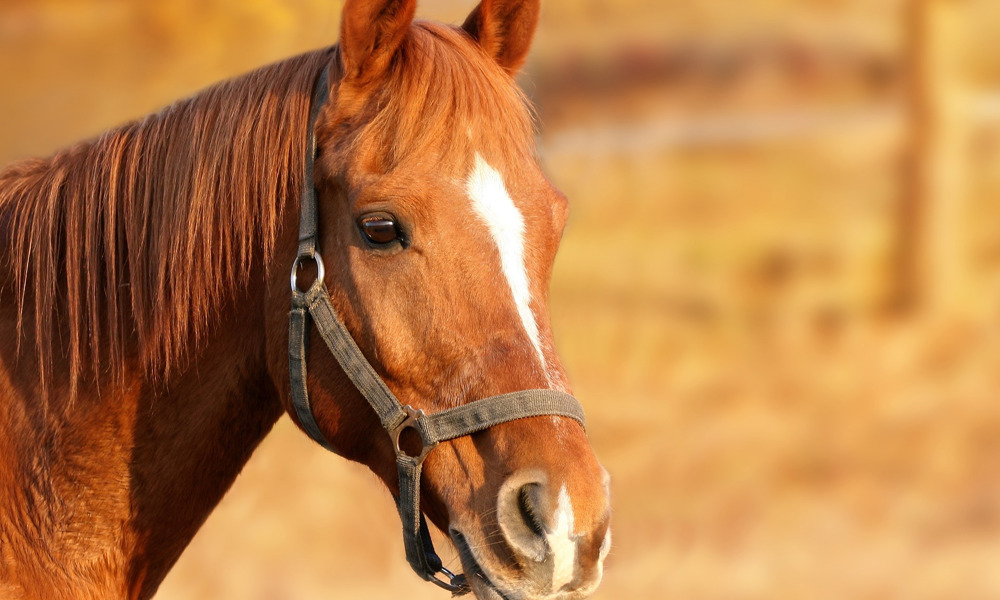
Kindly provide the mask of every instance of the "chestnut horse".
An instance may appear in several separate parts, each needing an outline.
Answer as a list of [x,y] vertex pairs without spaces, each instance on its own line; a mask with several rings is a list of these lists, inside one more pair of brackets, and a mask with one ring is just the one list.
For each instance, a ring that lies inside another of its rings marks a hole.
[[[531,112],[512,78],[523,62],[538,19],[538,1],[483,0],[461,28],[413,21],[416,0],[346,0],[339,45],[257,70],[43,160],[19,162],[0,172],[0,433],[0,599],[149,598],[276,420],[285,413],[338,454],[368,466],[396,497],[405,496],[396,475],[400,456],[368,400],[315,333],[306,337],[310,413],[297,412],[289,366],[289,266],[298,264],[300,199],[316,194],[316,238],[327,267],[315,284],[389,395],[432,416],[529,390],[565,395],[569,386],[552,341],[546,290],[567,213],[567,200],[544,178],[534,154]],[[512,599],[582,598],[596,589],[610,542],[607,480],[578,421],[551,411],[525,415],[441,442],[417,471],[415,504],[454,541],[475,596]]]

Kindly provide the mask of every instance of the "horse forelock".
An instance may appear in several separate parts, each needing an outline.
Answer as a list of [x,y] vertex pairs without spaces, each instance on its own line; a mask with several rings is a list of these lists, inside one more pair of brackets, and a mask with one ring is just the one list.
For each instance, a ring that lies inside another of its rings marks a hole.
[[81,376],[121,372],[129,354],[138,354],[140,365],[162,378],[183,363],[194,342],[204,335],[219,305],[271,259],[283,213],[296,204],[301,184],[310,97],[316,76],[331,55],[323,51],[300,56],[214,86],[145,118],[120,127],[48,158],[17,163],[0,172],[0,218],[7,240],[4,294],[17,300],[19,347],[22,354],[34,345],[43,392],[47,389],[57,364],[69,374],[70,397],[75,396]]
[[[416,22],[411,27],[385,77],[368,85],[374,89],[350,90],[363,96],[362,107],[347,113],[329,115],[319,130],[320,138],[333,139],[338,151],[334,159],[359,160],[361,172],[389,173],[413,157],[434,165],[439,174],[463,179],[479,153],[494,161],[512,166],[535,160],[534,117],[530,102],[508,74],[465,33],[457,28],[433,22]],[[328,106],[328,112],[344,111],[341,104]],[[343,137],[344,129],[351,129],[351,134]]]

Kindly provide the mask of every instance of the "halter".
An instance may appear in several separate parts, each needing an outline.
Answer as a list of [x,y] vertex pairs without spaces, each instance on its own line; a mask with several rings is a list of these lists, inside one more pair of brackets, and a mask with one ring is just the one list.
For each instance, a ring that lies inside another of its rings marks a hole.
[[[336,452],[319,428],[312,411],[307,389],[307,351],[310,322],[314,323],[326,345],[348,377],[373,408],[391,439],[395,450],[400,493],[395,499],[402,523],[406,559],[419,576],[457,595],[468,593],[470,588],[465,575],[456,575],[445,568],[434,550],[426,522],[419,506],[421,465],[430,451],[441,442],[473,434],[509,421],[547,415],[567,417],[584,424],[583,408],[570,394],[548,389],[526,390],[490,397],[429,415],[399,402],[365,357],[333,308],[324,282],[325,268],[318,250],[317,221],[317,194],[314,182],[314,166],[316,151],[314,127],[320,108],[328,100],[328,66],[319,77],[313,95],[309,118],[305,173],[301,201],[298,253],[293,263],[291,274],[292,305],[289,324],[289,369],[294,410],[301,425],[311,438],[330,451]],[[313,260],[317,267],[317,277],[308,290],[302,293],[297,286],[298,269],[305,260]],[[422,448],[415,454],[409,454],[400,447],[400,437],[407,428],[419,433]],[[448,580],[437,578],[438,574],[444,575]]]

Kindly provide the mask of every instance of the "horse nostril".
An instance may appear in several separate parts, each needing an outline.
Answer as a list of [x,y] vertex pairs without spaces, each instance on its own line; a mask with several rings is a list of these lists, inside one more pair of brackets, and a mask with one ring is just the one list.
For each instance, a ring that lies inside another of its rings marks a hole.
[[521,473],[513,476],[503,483],[498,496],[497,512],[498,524],[509,546],[516,554],[537,562],[543,562],[549,551],[545,536],[546,527],[545,486],[534,473]]
[[539,537],[544,537],[544,527],[541,515],[541,500],[540,496],[541,488],[540,484],[536,483],[530,483],[521,487],[518,492],[517,505],[521,516],[530,531]]

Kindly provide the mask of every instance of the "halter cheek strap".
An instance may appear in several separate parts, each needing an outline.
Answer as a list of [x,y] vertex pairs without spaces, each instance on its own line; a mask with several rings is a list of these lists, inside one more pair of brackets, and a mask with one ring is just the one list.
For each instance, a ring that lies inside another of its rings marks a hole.
[[[427,525],[419,506],[421,466],[428,453],[441,442],[475,433],[509,421],[545,415],[567,417],[584,424],[584,415],[580,403],[571,395],[549,389],[525,390],[478,400],[458,407],[428,415],[407,405],[403,406],[372,367],[334,310],[324,281],[325,269],[318,249],[316,192],[313,181],[315,152],[315,121],[328,93],[328,67],[320,76],[315,88],[310,114],[304,182],[301,201],[299,247],[291,275],[292,305],[289,321],[289,369],[293,407],[300,424],[312,439],[331,451],[335,451],[320,429],[314,417],[307,390],[307,364],[310,324],[314,325],[333,356],[351,381],[371,405],[394,445],[399,483],[399,494],[396,501],[403,528],[404,546],[407,560],[418,575],[457,595],[468,593],[469,587],[464,575],[454,575],[443,566],[433,547]],[[308,259],[317,263],[317,278],[304,293],[296,287],[299,265]],[[422,448],[415,454],[409,454],[400,447],[401,432],[413,428],[419,435]],[[448,577],[447,581],[437,578],[439,573]]]

